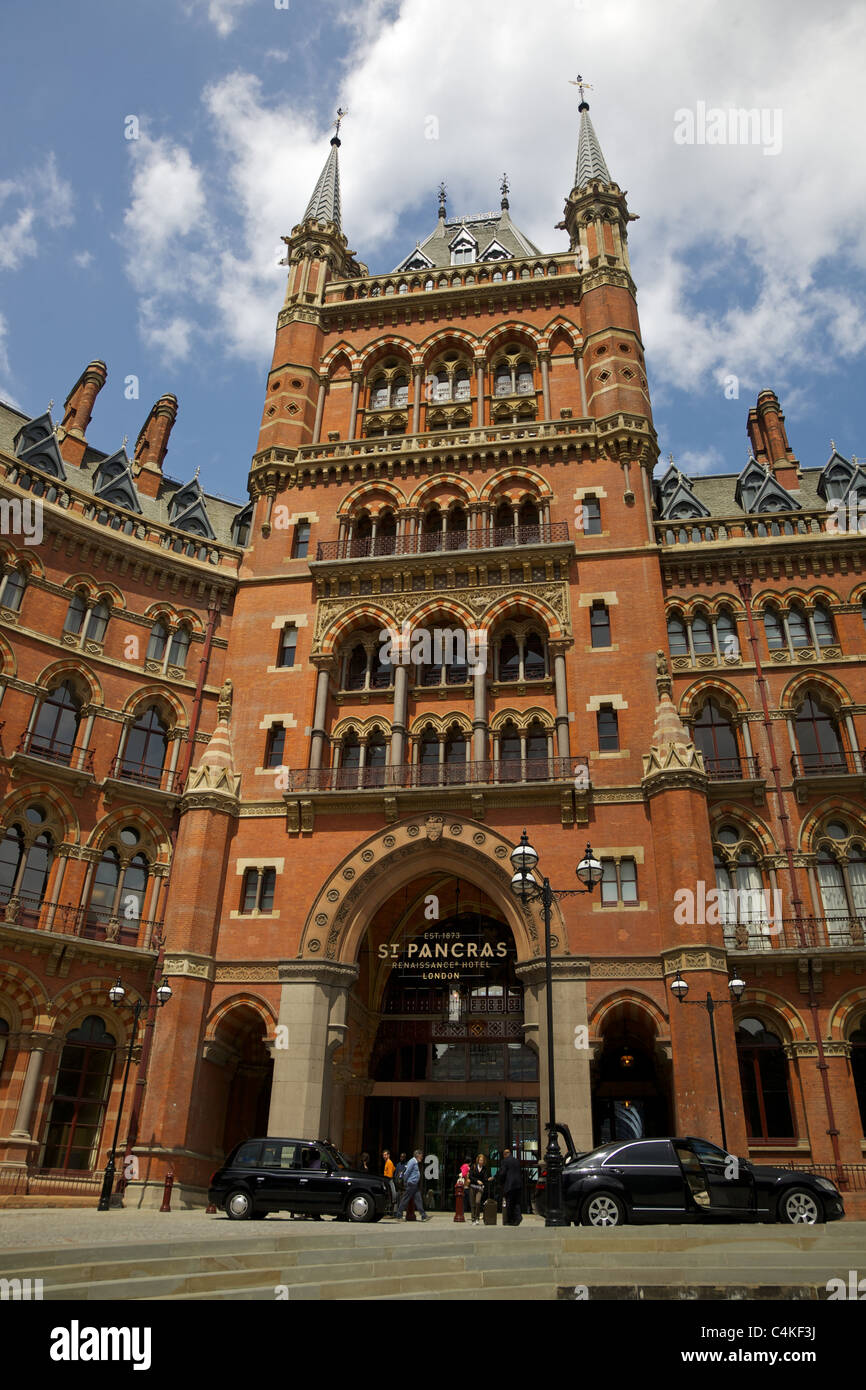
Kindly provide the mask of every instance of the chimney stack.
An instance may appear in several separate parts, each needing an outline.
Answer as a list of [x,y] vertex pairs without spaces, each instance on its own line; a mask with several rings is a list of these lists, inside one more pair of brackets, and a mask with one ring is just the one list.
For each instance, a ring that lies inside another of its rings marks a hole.
[[165,394],[159,398],[152,408],[136,442],[133,461],[133,473],[138,489],[147,496],[156,497],[162,477],[162,465],[168,449],[168,441],[177,416],[177,398],[172,394]]
[[97,359],[88,365],[75,384],[66,399],[63,420],[57,432],[58,442],[61,454],[65,461],[75,466],[81,466],[87,447],[86,431],[91,419],[96,397],[106,383],[107,369],[105,363]]

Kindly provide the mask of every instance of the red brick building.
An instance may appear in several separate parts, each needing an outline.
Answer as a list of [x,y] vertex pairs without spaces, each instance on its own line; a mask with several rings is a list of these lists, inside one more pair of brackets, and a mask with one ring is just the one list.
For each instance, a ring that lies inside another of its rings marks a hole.
[[[199,1202],[222,1154],[249,1133],[327,1136],[350,1152],[423,1148],[439,1156],[445,1185],[465,1151],[516,1145],[530,1166],[547,1116],[543,917],[512,894],[510,854],[525,826],[555,889],[571,889],[588,839],[605,872],[599,889],[553,907],[553,993],[558,1114],[581,1146],[624,1135],[681,1132],[722,1139],[705,996],[713,995],[727,1146],[732,1152],[854,1173],[866,1150],[866,823],[863,539],[832,506],[866,486],[862,470],[835,452],[825,467],[799,467],[774,393],[764,390],[746,421],[753,457],[741,474],[689,480],[673,466],[653,482],[657,451],[626,235],[631,216],[581,103],[576,171],[555,253],[540,252],[512,222],[506,182],[499,212],[450,218],[443,186],[434,230],[388,275],[370,275],[342,233],[337,136],[303,219],[286,239],[287,286],[244,509],[162,473],[176,400],[157,401],[132,452],[103,455],[86,436],[106,366],[92,362],[68,396],[62,423],[0,407],[2,787],[0,1038],[0,1188],[29,1171],[32,1190],[103,1168],[116,1121],[132,1011],[107,999],[114,978],[146,1004],[164,974],[174,995],[144,1028],[121,1130],[131,1201],[156,1202],[170,1165],[185,1201]],[[685,1005],[670,992],[678,973],[691,989]],[[727,990],[735,970],[748,985],[739,1002]]]

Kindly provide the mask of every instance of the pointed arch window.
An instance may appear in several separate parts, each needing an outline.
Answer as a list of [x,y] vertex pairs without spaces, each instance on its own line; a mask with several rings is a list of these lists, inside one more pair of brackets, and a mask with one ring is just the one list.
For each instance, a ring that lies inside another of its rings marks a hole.
[[682,655],[687,656],[689,651],[685,625],[682,619],[676,615],[672,615],[668,618],[667,627],[670,650],[672,656]]
[[822,773],[845,772],[847,768],[845,753],[835,718],[810,694],[803,701],[797,711],[794,723],[801,767],[804,773]]
[[159,617],[153,624],[151,629],[146,657],[148,661],[161,662],[164,656],[169,633],[167,624]]
[[376,787],[381,787],[385,785],[386,768],[388,747],[385,736],[380,729],[376,727],[368,738],[366,753],[366,768],[365,785]]
[[499,780],[506,782],[516,782],[521,780],[521,741],[519,731],[513,722],[509,721],[503,727],[499,740]]
[[515,682],[519,679],[520,671],[520,651],[518,642],[515,636],[509,633],[503,638],[499,648],[499,663],[498,678],[500,682]]
[[50,757],[54,761],[69,764],[76,744],[81,716],[81,705],[69,682],[64,682],[53,690],[42,702],[33,732],[29,742],[29,751],[37,755]]
[[811,640],[805,612],[799,605],[792,605],[787,615],[788,630],[790,635],[791,645],[795,648],[802,648],[811,645]]
[[741,1021],[736,1031],[736,1040],[741,1083],[748,1137],[755,1144],[792,1141],[796,1135],[789,1090],[788,1063],[780,1038],[766,1028],[761,1020],[747,1017]]
[[420,741],[418,753],[419,771],[419,780],[421,785],[430,785],[438,782],[440,777],[440,742],[438,734],[428,727],[423,733]]
[[345,690],[360,690],[365,688],[366,682],[368,655],[366,648],[363,644],[358,644],[352,649],[347,666],[345,680]]
[[768,647],[771,651],[782,649],[786,646],[785,636],[779,614],[774,608],[767,608],[764,613],[763,618]]
[[24,593],[26,588],[26,578],[20,571],[12,569],[3,576],[2,585],[0,585],[0,605],[13,612],[20,611]]
[[549,764],[548,753],[549,749],[547,732],[543,726],[538,720],[534,720],[527,729],[525,748],[526,752],[525,775],[527,781],[540,780],[546,780],[549,775]]
[[156,706],[150,706],[137,717],[129,732],[120,769],[120,775],[127,779],[158,786],[161,780],[168,747],[168,727],[163,721]]
[[71,598],[64,623],[63,632],[74,635],[80,635],[87,610],[87,598],[83,592],[76,591]]
[[190,628],[185,624],[181,624],[172,636],[168,657],[168,664],[184,670],[190,643]]
[[84,1172],[95,1169],[114,1065],[116,1041],[99,1016],[90,1014],[79,1027],[67,1034],[56,1077],[42,1162],[45,1169]]
[[709,623],[703,614],[697,614],[692,621],[692,638],[694,651],[697,655],[713,653],[713,641]]
[[712,697],[705,702],[693,726],[693,740],[703,756],[706,769],[710,777],[740,777],[740,758],[737,737],[729,716]]
[[821,648],[834,644],[836,640],[836,636],[832,616],[828,608],[820,603],[816,603],[812,613],[812,622],[817,646]]
[[118,843],[106,847],[94,874],[86,915],[84,935],[89,938],[114,940],[123,945],[137,945],[149,875],[149,865],[146,856],[140,851],[127,858],[139,839],[139,833],[128,825],[119,832]]
[[862,1021],[860,1026],[851,1033],[849,1040],[851,1051],[851,1069],[860,1116],[861,1128],[864,1138],[866,1138],[866,1025]]
[[524,667],[525,679],[540,679],[546,676],[546,646],[543,638],[538,632],[529,632],[525,638],[524,659]]

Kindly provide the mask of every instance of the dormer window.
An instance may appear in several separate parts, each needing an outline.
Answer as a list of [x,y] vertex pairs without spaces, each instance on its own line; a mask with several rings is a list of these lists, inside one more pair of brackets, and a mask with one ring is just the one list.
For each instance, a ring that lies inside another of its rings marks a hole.
[[451,243],[451,265],[469,264],[477,260],[478,248],[476,240],[467,230],[463,229],[457,235]]

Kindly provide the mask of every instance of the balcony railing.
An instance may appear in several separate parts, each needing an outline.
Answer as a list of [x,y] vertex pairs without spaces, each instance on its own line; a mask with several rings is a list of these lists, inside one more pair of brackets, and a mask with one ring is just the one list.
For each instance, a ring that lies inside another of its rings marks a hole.
[[34,729],[23,733],[17,744],[17,751],[30,756],[42,758],[57,764],[66,766],[77,772],[93,773],[93,752],[82,745],[74,744],[40,735]]
[[794,777],[811,777],[853,775],[862,774],[866,765],[864,761],[865,754],[861,751],[853,752],[841,750],[835,753],[829,752],[803,755],[796,753],[791,756],[791,770]]
[[374,538],[353,538],[317,543],[316,561],[325,561],[480,550],[565,542],[569,539],[567,522],[556,522],[514,527],[484,528],[480,530],[459,530],[398,536],[378,536]]
[[23,894],[10,897],[7,889],[0,893],[0,925],[13,925],[65,935],[70,935],[93,941],[105,941],[124,946],[153,949],[161,933],[162,921],[149,919],[127,920],[121,914],[113,918],[110,912],[94,908],[41,900],[37,897]]
[[132,782],[151,789],[166,792],[172,792],[177,774],[174,770],[166,769],[160,766],[133,762],[121,756],[117,756],[112,762],[110,772],[112,778]]
[[866,917],[834,916],[819,918],[809,917],[780,919],[723,926],[727,949],[767,952],[781,949],[854,947],[866,945]]
[[835,513],[823,508],[784,513],[718,516],[711,519],[695,518],[659,521],[655,523],[656,538],[659,545],[666,547],[704,544],[723,541],[757,540],[816,535],[834,531]]
[[574,780],[579,774],[581,787],[589,786],[589,766],[586,757],[488,761],[435,764],[402,764],[389,766],[347,767],[324,769],[294,769],[289,772],[289,791],[327,791],[397,789],[478,785],[505,785]]
[[704,765],[709,779],[715,781],[757,780],[760,776],[759,761],[757,757],[739,757],[709,758],[704,756]]

